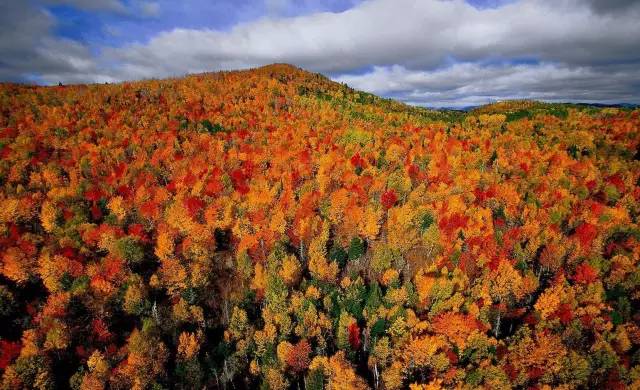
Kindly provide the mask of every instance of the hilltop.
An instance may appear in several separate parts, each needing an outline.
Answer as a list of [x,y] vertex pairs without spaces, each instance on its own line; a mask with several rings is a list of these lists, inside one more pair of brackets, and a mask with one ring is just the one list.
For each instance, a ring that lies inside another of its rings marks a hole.
[[459,388],[617,388],[640,385],[640,306],[640,110],[520,101],[496,103],[466,112],[422,109],[356,90],[289,65],[277,64],[255,69],[190,75],[183,78],[104,84],[41,87],[0,84],[0,343],[1,388],[145,389],[184,388],[340,389]]

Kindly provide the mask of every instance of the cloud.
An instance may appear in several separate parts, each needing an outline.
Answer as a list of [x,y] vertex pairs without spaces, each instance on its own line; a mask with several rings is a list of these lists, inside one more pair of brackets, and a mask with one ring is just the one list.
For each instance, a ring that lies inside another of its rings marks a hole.
[[79,9],[86,10],[94,11],[98,10],[100,11],[125,12],[127,8],[125,6],[121,1],[117,0],[46,0],[46,3],[54,5],[66,5],[74,7]]
[[139,72],[132,76],[150,76],[211,69],[222,69],[240,64],[248,66],[273,62],[291,62],[315,70],[327,72],[343,72],[367,66],[401,64],[411,68],[433,69],[451,58],[467,62],[494,58],[533,57],[540,60],[579,65],[607,62],[624,62],[638,59],[640,24],[640,11],[631,11],[614,18],[594,12],[588,7],[576,1],[558,0],[552,4],[548,1],[526,0],[490,9],[478,9],[460,0],[445,1],[431,0],[372,0],[341,13],[322,13],[290,18],[268,18],[239,25],[227,32],[211,30],[179,29],[161,33],[145,44],[137,44],[121,49],[107,51],[110,57],[135,67]]
[[[23,82],[35,82],[48,84],[116,81],[121,80],[122,76],[112,70],[86,45],[74,40],[55,36],[54,31],[58,24],[54,16],[44,8],[36,7],[35,3],[27,1],[5,2],[0,1],[0,81]],[[47,0],[41,4],[54,5],[65,5],[88,11],[106,11],[124,15],[137,9],[142,15],[149,18],[158,14],[158,3],[145,1],[132,1],[126,8],[121,1],[113,0]],[[117,33],[117,29],[104,28],[106,32]]]
[[141,2],[139,5],[140,11],[143,16],[150,17],[157,17],[160,13],[160,5],[156,2]]
[[18,2],[14,4],[0,3],[0,79],[7,81],[39,80],[50,83],[56,83],[61,80],[68,81],[83,81],[90,80],[97,81],[110,76],[104,76],[99,73],[93,57],[87,48],[72,40],[55,38],[50,35],[50,31],[55,24],[55,20],[45,11],[32,9],[26,2]]
[[292,4],[291,4],[290,0],[265,0],[265,5],[269,14],[273,15],[274,14],[280,14],[286,11],[291,8]]
[[640,70],[637,66],[573,67],[548,63],[512,65],[508,64],[486,65],[471,63],[460,63],[445,68],[432,71],[409,70],[402,66],[376,67],[370,72],[357,75],[344,75],[336,78],[336,81],[343,82],[355,88],[370,91],[377,94],[394,97],[411,104],[438,107],[452,107],[485,104],[498,100],[524,98],[552,101],[566,101],[616,103],[621,102],[640,103],[637,89],[640,84]]
[[629,10],[628,9],[633,7],[638,8],[640,4],[637,0],[586,0],[590,5],[596,12],[606,13],[610,13]]

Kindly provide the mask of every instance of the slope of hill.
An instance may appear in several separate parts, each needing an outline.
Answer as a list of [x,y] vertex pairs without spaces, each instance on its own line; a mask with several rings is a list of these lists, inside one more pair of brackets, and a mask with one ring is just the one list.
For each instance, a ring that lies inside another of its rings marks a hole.
[[416,108],[364,93],[288,65],[274,65],[252,70],[193,75],[184,78],[115,84],[48,87],[0,85],[0,368],[3,388],[145,389],[180,388],[348,389],[385,388],[616,388],[640,385],[640,227],[640,110],[585,107],[524,102],[486,106],[467,113]]

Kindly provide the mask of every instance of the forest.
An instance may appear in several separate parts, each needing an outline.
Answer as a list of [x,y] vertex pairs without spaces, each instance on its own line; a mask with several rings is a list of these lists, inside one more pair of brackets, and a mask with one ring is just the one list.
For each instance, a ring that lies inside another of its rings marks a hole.
[[178,78],[106,84],[39,86],[0,83],[0,389],[309,389],[527,389],[640,388],[640,109],[519,101],[498,102],[465,112],[414,107],[365,93],[289,65],[279,64],[249,70],[196,74]]

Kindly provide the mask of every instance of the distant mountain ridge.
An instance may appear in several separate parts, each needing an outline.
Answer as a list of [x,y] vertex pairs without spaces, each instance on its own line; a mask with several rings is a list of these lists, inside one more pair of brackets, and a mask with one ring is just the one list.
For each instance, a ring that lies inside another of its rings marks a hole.
[[628,103],[609,103],[611,104],[599,103],[573,102],[547,102],[539,100],[521,99],[512,99],[497,102],[484,104],[463,106],[449,106],[429,107],[432,109],[446,111],[446,110],[468,112],[481,110],[484,108],[491,107],[502,104],[509,103],[516,105],[520,102],[529,102],[537,104],[540,106],[547,106],[549,107],[554,105],[558,106],[573,107],[586,107],[609,108],[634,109],[640,107],[640,104]]

